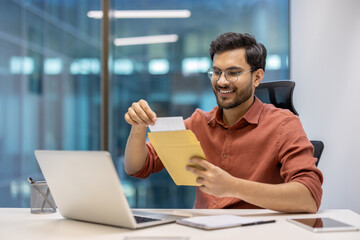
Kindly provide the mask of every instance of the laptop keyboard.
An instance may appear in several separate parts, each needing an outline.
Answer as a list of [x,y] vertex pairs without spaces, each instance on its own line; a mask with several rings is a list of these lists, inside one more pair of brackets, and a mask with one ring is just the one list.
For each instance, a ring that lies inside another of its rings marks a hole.
[[161,219],[157,219],[146,217],[138,216],[134,216],[135,219],[137,223],[142,223],[155,221],[159,221]]

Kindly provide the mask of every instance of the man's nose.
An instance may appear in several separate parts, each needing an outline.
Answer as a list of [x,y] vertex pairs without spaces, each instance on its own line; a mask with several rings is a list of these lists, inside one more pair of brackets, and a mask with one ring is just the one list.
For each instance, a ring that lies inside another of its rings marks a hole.
[[220,77],[217,82],[218,85],[222,86],[226,86],[230,84],[230,82],[226,79],[225,74],[225,72],[223,72],[220,76]]

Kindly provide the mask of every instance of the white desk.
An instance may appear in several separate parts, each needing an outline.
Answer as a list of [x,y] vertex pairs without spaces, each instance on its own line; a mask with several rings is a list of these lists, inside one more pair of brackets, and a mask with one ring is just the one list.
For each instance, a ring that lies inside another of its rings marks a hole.
[[[112,239],[117,240],[122,240],[127,236],[187,236],[190,240],[201,239],[208,240],[243,239],[241,240],[251,239],[282,240],[280,239],[293,240],[310,240],[314,239],[339,240],[347,240],[352,239],[360,240],[360,232],[313,233],[305,229],[301,228],[286,221],[286,218],[292,217],[328,216],[351,224],[360,227],[360,215],[348,210],[323,210],[314,215],[304,214],[286,214],[275,212],[268,210],[194,210],[190,209],[182,210],[175,210],[179,213],[198,215],[219,214],[233,214],[243,216],[253,216],[264,219],[277,219],[276,223],[252,226],[231,228],[218,230],[207,231],[175,224],[169,224],[138,230],[132,230],[102,225],[83,222],[65,219],[58,213],[43,215],[30,214],[30,209],[24,208],[0,208],[0,240],[25,239],[31,240],[56,239],[84,239],[89,240],[93,239],[102,240]],[[160,212],[173,212],[174,208],[170,210],[156,210]]]

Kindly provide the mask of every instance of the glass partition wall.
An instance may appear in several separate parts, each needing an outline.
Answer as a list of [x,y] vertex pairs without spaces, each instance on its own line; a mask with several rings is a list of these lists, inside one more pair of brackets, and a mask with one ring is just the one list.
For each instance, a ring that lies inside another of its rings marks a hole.
[[6,0],[0,2],[0,114],[0,207],[20,207],[29,206],[29,185],[26,178],[42,179],[41,174],[33,153],[34,149],[98,150],[100,147],[100,38],[100,22],[87,17],[88,11],[101,8],[101,3],[97,0],[78,1],[66,0]]
[[[147,100],[158,116],[178,116],[189,117],[196,108],[210,110],[217,104],[205,71],[212,65],[208,51],[210,42],[219,34],[230,31],[251,33],[268,48],[268,55],[265,81],[278,80],[287,80],[289,76],[288,60],[289,56],[289,0],[173,0],[169,1],[161,0],[102,0],[110,3],[109,68],[110,75],[109,98],[109,148],[131,207],[146,208],[193,208],[195,188],[191,187],[180,187],[175,185],[165,170],[146,179],[140,180],[127,176],[123,169],[123,157],[127,138],[130,128],[123,117],[131,103],[140,99]],[[101,0],[8,0],[0,2],[0,48],[2,53],[0,59],[0,207],[29,207],[29,186],[26,180],[29,176],[41,180],[41,174],[33,153],[34,149],[79,150],[101,150],[101,30]]]

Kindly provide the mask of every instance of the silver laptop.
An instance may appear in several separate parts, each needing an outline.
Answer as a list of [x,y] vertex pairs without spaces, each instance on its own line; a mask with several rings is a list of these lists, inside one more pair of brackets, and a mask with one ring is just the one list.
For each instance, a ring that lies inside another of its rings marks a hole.
[[131,210],[125,196],[117,173],[114,166],[111,156],[108,152],[100,151],[58,151],[36,150],[35,155],[60,213],[63,217],[78,220],[79,220],[134,229],[152,226],[166,223],[175,222],[179,216],[165,214],[135,211]]

